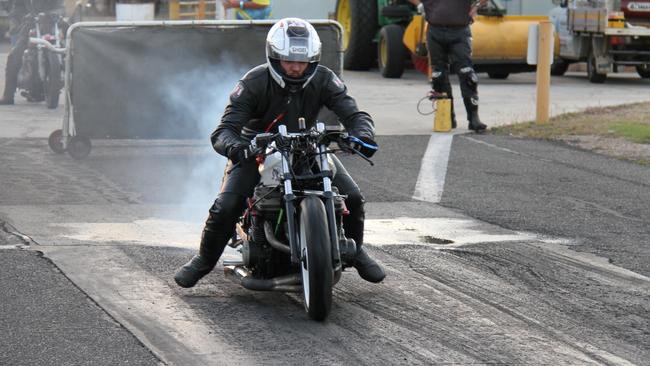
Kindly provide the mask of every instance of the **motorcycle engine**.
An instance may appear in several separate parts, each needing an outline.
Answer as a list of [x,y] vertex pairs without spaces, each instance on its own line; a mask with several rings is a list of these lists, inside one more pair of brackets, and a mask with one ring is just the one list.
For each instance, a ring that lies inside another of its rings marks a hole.
[[263,265],[268,254],[265,252],[269,251],[264,249],[267,245],[262,225],[263,221],[262,217],[253,217],[249,231],[249,239],[251,240],[244,241],[242,248],[242,258],[245,266],[253,270],[253,271]]

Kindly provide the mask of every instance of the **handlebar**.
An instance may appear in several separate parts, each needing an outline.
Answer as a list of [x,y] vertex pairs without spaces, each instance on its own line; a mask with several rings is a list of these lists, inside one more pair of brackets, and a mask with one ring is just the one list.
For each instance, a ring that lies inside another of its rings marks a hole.
[[[313,128],[302,132],[292,133],[288,133],[284,135],[280,133],[261,133],[256,135],[251,141],[251,146],[256,149],[265,148],[273,142],[276,142],[276,144],[285,145],[288,141],[304,139],[310,139],[319,144],[325,144],[327,145],[332,142],[338,142],[349,135],[339,129],[330,128],[326,128],[324,132],[320,132]],[[334,138],[331,136],[337,136]]]
[[[370,145],[355,137],[350,135],[337,126],[326,126],[324,131],[320,132],[314,128],[305,131],[294,133],[270,133],[266,132],[257,134],[251,141],[249,147],[248,156],[252,156],[269,155],[266,150],[274,141],[276,144],[275,149],[271,153],[277,151],[281,152],[291,145],[291,141],[308,140],[319,145],[324,145],[329,146],[330,143],[336,142],[339,149],[334,150],[330,149],[325,151],[327,153],[333,153],[340,151],[355,154],[367,161],[371,165],[375,165],[370,159],[358,150],[353,148],[350,143],[361,145],[367,148],[377,150],[376,146]],[[241,163],[238,162],[232,166],[229,172]]]
[[43,46],[49,50],[56,53],[65,54],[66,52],[66,48],[58,48],[53,45],[49,42],[43,39],[38,38],[30,37],[29,42],[32,44],[39,45]]
[[339,148],[338,150],[327,150],[328,153],[334,153],[337,151],[341,151],[357,155],[367,161],[370,165],[375,165],[370,159],[358,150],[354,148],[350,143],[359,145],[371,150],[378,150],[377,146],[367,144],[357,137],[351,136],[346,132],[341,130],[338,126],[326,126],[324,132],[319,132],[314,128],[302,132],[281,134],[282,133],[261,133],[255,136],[251,141],[250,152],[251,156],[263,154],[265,149],[273,142],[276,142],[276,147],[288,146],[291,140],[298,140],[307,138],[320,145],[324,145],[328,146],[331,142],[336,142]]

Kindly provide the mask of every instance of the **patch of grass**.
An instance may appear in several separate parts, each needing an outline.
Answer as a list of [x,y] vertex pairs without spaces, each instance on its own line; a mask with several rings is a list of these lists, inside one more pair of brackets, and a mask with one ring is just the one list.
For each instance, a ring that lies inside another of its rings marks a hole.
[[615,123],[610,126],[610,127],[614,134],[618,136],[623,137],[637,143],[650,144],[650,124],[645,124],[625,122]]
[[650,144],[650,103],[641,103],[622,106],[589,109],[581,113],[569,113],[552,118],[548,123],[538,124],[534,122],[527,122],[492,128],[491,133],[511,135],[521,137],[549,139],[553,140],[569,136],[588,135],[608,137],[620,137],[636,143]]

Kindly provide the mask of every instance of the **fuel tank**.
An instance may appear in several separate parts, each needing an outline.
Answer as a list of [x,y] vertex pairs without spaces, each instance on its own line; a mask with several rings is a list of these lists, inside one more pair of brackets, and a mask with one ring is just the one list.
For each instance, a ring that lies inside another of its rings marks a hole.
[[[472,45],[473,53],[472,57],[475,64],[505,62],[503,63],[525,62],[527,54],[529,25],[548,20],[548,16],[478,16],[471,27],[473,39]],[[426,42],[426,32],[427,22],[422,22],[421,15],[416,15],[406,29],[403,40],[405,45],[412,53],[416,51],[418,44]],[[557,57],[559,51],[559,41],[556,36],[556,43],[555,52]]]

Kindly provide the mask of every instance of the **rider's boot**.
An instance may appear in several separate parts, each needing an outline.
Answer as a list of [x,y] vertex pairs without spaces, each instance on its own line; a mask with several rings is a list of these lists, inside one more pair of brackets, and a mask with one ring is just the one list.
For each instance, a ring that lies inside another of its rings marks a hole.
[[354,266],[357,270],[361,278],[367,281],[374,283],[378,283],[382,281],[385,277],[385,273],[381,267],[374,260],[368,256],[367,252],[364,250],[362,245],[358,245],[357,254],[355,258]]
[[193,287],[199,280],[210,272],[214,268],[224,249],[227,239],[223,241],[222,234],[214,232],[204,229],[200,246],[199,254],[194,256],[190,261],[178,269],[174,277],[175,282],[180,286],[186,288]]
[[464,102],[466,109],[468,117],[468,129],[480,133],[487,129],[487,125],[481,122],[478,113],[478,103],[474,102],[471,98],[464,98]]

